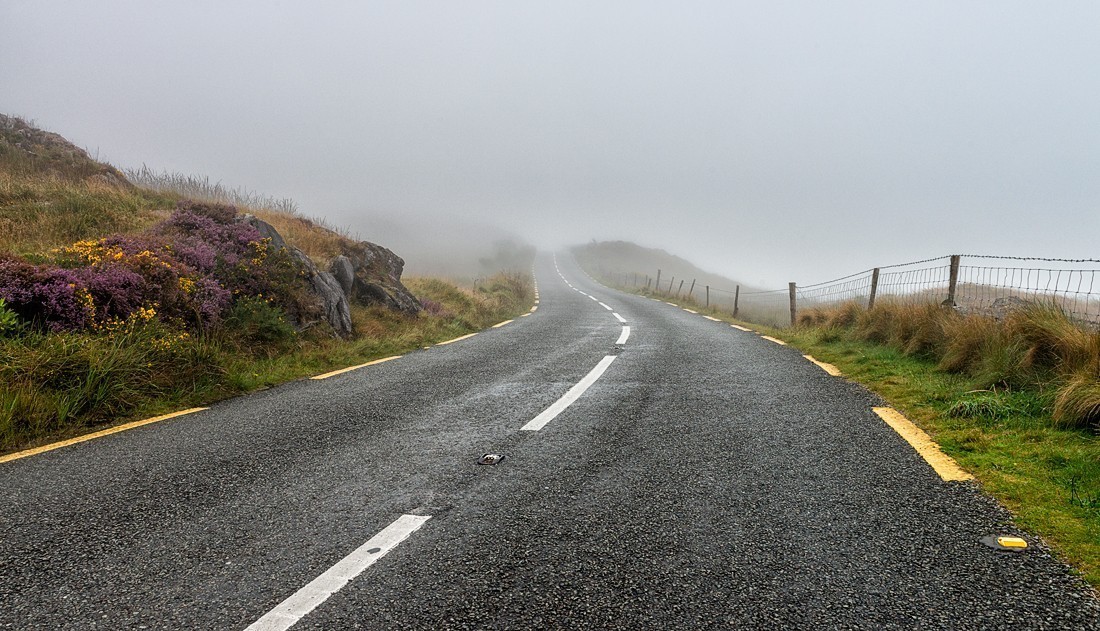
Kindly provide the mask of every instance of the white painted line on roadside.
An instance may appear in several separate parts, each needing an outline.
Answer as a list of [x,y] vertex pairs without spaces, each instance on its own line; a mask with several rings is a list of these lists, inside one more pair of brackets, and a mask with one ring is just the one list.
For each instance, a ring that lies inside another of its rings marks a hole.
[[600,378],[617,356],[609,356],[604,357],[586,376],[549,407],[522,427],[521,430],[534,431],[540,430],[574,402],[592,385]]
[[704,315],[703,317],[706,319],[717,322],[720,322],[721,320],[712,316]]
[[665,301],[665,305],[666,304],[673,306],[679,306],[674,303]]
[[597,297],[593,295],[588,295],[588,297],[594,301],[599,301]]
[[504,326],[514,321],[515,320],[507,320],[500,323],[493,325],[492,328],[499,328]]
[[538,305],[533,305],[529,312],[532,313],[538,310]]
[[250,625],[245,631],[282,631],[288,629],[354,579],[368,567],[384,556],[429,520],[431,516],[403,515],[351,553]]
[[695,311],[690,309],[684,308],[683,307],[683,311],[694,314],[695,314],[699,313]]
[[598,304],[607,310],[611,311],[613,310],[612,307],[611,307],[606,304],[602,302],[599,302]]
[[734,324],[729,325],[733,328],[743,331],[748,332],[753,332],[753,330],[745,327]]
[[616,342],[617,345],[625,344],[630,334],[630,326],[625,326],[625,324],[622,328],[622,332],[620,336]]
[[624,323],[628,321],[616,312],[611,313],[620,323]]

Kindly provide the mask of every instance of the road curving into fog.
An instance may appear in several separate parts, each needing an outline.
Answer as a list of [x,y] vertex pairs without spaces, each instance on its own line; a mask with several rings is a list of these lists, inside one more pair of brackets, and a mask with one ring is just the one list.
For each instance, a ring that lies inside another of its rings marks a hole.
[[[862,388],[825,372],[792,349],[664,303],[612,291],[591,281],[566,257],[541,256],[536,264],[541,299],[535,312],[478,335],[320,380],[304,380],[213,405],[209,409],[0,465],[0,628],[149,629],[610,628],[1100,628],[1100,606],[1094,593],[1034,539],[1023,553],[996,551],[980,541],[989,535],[1018,535],[1006,512],[968,482],[947,482],[872,409],[884,404]],[[496,464],[477,464],[486,453],[504,455]]]

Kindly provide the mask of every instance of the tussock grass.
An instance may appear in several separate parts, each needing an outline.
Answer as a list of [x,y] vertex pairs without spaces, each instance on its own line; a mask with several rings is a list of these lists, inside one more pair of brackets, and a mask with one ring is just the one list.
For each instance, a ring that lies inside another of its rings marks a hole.
[[800,318],[800,327],[828,330],[832,335],[890,346],[905,354],[932,360],[942,370],[971,377],[974,388],[1002,388],[1055,393],[1051,417],[1054,422],[1065,426],[1096,429],[1100,416],[1100,333],[1072,319],[1054,303],[1032,303],[1008,314],[1002,322],[982,315],[962,315],[941,306],[885,303],[868,310],[850,304],[806,311]]

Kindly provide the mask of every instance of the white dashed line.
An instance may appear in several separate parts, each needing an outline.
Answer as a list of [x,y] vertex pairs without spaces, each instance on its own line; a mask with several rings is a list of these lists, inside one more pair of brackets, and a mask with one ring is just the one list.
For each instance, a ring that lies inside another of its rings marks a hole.
[[720,322],[721,320],[717,318],[705,315],[703,317],[706,319],[717,322]]
[[520,429],[529,431],[537,431],[541,429],[572,404],[590,387],[600,378],[616,357],[610,355],[604,357],[582,380],[575,385],[553,404]]
[[620,345],[625,344],[630,334],[630,326],[623,326],[621,335],[616,342],[616,345]]
[[305,616],[407,538],[429,520],[431,516],[403,515],[347,556],[250,625],[245,631],[281,631],[290,628]]
[[628,321],[622,317],[622,316],[615,312],[611,313],[620,323],[624,323]]
[[598,304],[607,310],[611,311],[613,310],[612,307],[611,307],[606,304],[602,302],[599,302]]

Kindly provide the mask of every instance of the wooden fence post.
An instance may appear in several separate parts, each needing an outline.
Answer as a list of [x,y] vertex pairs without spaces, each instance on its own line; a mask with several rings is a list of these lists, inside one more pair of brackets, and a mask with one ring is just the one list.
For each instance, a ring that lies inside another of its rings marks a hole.
[[666,295],[671,295],[672,289],[673,286],[675,281],[674,275],[670,281],[670,285],[666,293]]
[[693,281],[689,289],[688,298],[692,297],[694,287],[696,283],[696,279],[693,278]]
[[740,286],[739,284],[735,286],[735,293],[733,313],[733,317],[738,317],[739,309],[739,294]]
[[682,291],[682,287],[685,281],[682,279],[677,289],[676,296],[678,298],[681,291]]
[[879,278],[880,269],[876,267],[873,270],[871,282],[869,299],[868,304],[868,310],[873,309],[875,303]]
[[654,285],[654,291],[659,291],[660,289],[660,281],[661,271],[662,270],[658,269],[656,279]]
[[948,297],[943,304],[953,307],[957,305],[955,300],[961,256],[952,254],[950,261],[950,271],[948,293]]
[[705,306],[709,308],[709,285],[706,285],[706,304]]
[[790,315],[791,325],[795,326],[797,320],[796,299],[796,282],[790,282],[789,285]]

